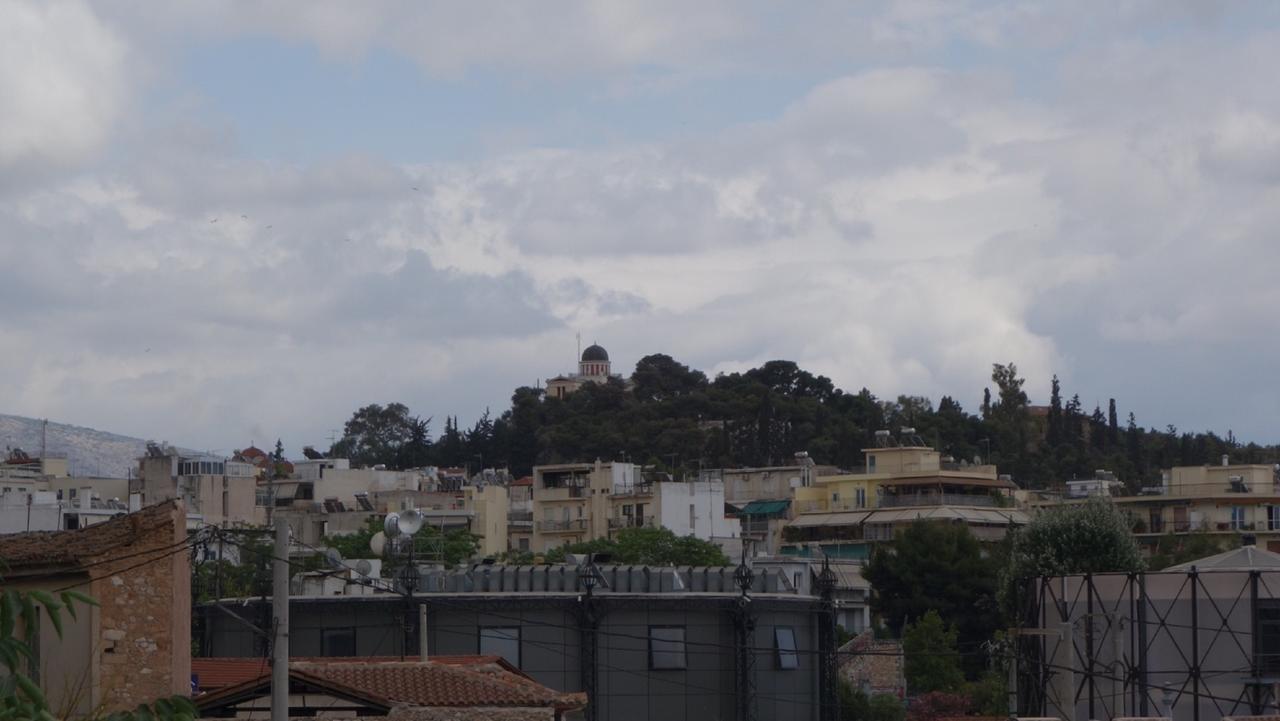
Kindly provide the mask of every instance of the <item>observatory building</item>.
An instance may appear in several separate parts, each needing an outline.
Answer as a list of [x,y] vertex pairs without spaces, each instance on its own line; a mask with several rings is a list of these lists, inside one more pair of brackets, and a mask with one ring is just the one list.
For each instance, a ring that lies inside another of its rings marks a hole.
[[577,374],[561,375],[547,380],[546,398],[562,398],[579,389],[584,383],[606,383],[613,376],[608,352],[601,346],[594,343],[582,351]]

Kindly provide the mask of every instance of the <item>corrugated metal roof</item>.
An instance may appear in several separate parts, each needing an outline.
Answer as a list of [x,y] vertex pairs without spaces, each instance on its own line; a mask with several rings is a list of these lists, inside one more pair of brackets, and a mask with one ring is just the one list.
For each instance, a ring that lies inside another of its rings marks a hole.
[[792,527],[844,526],[861,524],[869,514],[869,512],[839,512],[837,513],[814,513],[802,514],[789,524]]
[[1168,567],[1164,571],[1190,571],[1193,566],[1198,570],[1273,570],[1280,569],[1280,554],[1258,548],[1251,545],[1237,548],[1218,554]]
[[[870,582],[862,576],[862,564],[844,563],[831,563],[830,567],[837,579],[837,590],[866,590],[870,588]],[[811,568],[815,574],[821,571],[821,563],[810,563]]]
[[790,500],[758,500],[747,503],[740,511],[740,515],[765,516],[774,515],[778,515],[786,512],[790,505]]

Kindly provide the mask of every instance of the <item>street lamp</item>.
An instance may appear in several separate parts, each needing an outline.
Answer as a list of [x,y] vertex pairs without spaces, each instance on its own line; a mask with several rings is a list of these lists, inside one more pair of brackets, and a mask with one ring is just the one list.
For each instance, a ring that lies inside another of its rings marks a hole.
[[594,560],[594,555],[588,557],[587,563],[579,566],[577,575],[580,583],[585,590],[587,598],[591,598],[594,589],[598,582]]

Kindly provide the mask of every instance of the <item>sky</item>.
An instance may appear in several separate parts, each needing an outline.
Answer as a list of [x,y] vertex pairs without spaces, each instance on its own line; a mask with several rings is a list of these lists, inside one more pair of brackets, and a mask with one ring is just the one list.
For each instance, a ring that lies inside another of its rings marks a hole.
[[713,376],[787,358],[853,392],[865,386],[881,397],[948,394],[975,411],[994,362],[1016,362],[1033,402],[1046,403],[1052,374],[1089,409],[1113,397],[1145,427],[1211,430],[1261,442],[1278,442],[1280,330],[1280,97],[1271,68],[1280,67],[1280,4],[1137,0],[1114,2],[538,2],[176,2],[0,0],[0,396],[0,410],[217,451],[283,440],[289,453],[324,444],[359,405],[397,401],[437,421],[506,409],[512,390],[575,369],[577,337],[604,345],[623,375],[644,355],[662,352]]

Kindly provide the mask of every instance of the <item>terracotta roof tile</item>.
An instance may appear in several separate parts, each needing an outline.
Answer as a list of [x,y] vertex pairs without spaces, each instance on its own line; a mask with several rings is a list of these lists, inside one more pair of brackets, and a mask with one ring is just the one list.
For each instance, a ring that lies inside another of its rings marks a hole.
[[[211,691],[244,682],[269,673],[270,669],[269,661],[261,657],[193,657],[191,661],[191,674],[196,677],[199,691]],[[498,656],[486,655],[460,655],[456,656],[432,656],[429,663],[465,667],[495,665],[508,672],[527,678],[525,674]],[[402,661],[400,656],[371,656],[367,657],[295,657],[291,659],[294,664],[373,664]],[[419,663],[418,656],[408,656],[403,661],[412,663]]]
[[10,571],[39,566],[73,566],[107,555],[112,551],[132,545],[145,533],[170,522],[177,501],[169,501],[77,530],[34,532],[0,535],[0,558]]
[[456,665],[426,662],[391,661],[370,663],[292,662],[291,667],[350,687],[357,688],[398,703],[429,707],[520,706],[562,707],[569,704],[565,695],[493,664]]

